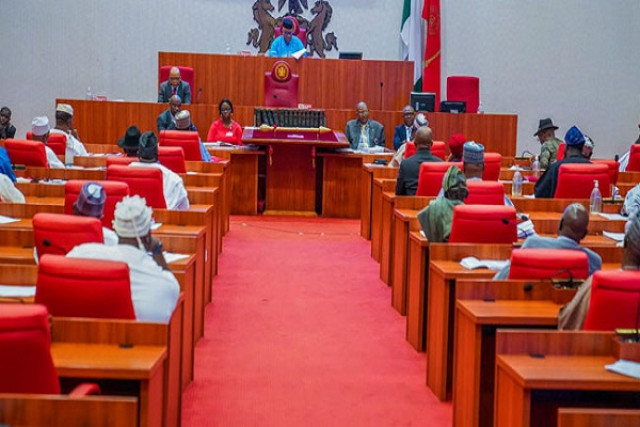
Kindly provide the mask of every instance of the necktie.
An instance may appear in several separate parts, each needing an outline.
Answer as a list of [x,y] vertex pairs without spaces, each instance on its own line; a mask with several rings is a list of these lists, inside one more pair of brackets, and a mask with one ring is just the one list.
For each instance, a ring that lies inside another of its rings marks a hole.
[[173,87],[172,90],[172,95],[176,95],[176,87]]

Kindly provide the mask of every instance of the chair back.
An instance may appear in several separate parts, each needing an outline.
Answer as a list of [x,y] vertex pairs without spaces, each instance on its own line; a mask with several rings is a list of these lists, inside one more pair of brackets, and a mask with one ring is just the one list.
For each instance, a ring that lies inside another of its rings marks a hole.
[[186,167],[184,149],[181,147],[164,146],[166,147],[158,147],[158,161],[163,165],[174,172],[179,174],[183,174],[187,172]]
[[484,157],[484,168],[482,178],[486,181],[496,181],[499,179],[502,162],[502,157],[500,153],[490,152],[485,152]]
[[491,181],[469,180],[467,183],[469,193],[464,202],[469,205],[504,205],[504,189],[503,184],[497,181]]
[[38,276],[36,288],[35,302],[46,306],[50,314],[54,316],[123,319],[136,319],[131,297],[130,278],[128,265],[124,262],[65,257],[57,255],[45,255],[40,260],[38,267]]
[[117,165],[112,165],[107,168],[107,180],[124,182],[128,184],[130,195],[136,194],[146,199],[146,204],[154,209],[166,209],[166,203],[163,190],[163,177],[162,172],[159,168],[151,167],[137,167]]
[[588,277],[589,273],[589,263],[587,254],[583,251],[570,249],[516,249],[512,251],[510,268],[509,273],[509,279],[526,279],[549,280],[554,278],[563,279],[584,279]]
[[[300,27],[298,20],[295,17],[289,16],[287,17],[292,20],[294,25],[293,31],[293,35],[299,38],[304,46],[307,47],[307,42],[306,38],[307,30],[304,28]],[[274,37],[278,37],[284,33],[281,25],[274,27]]]
[[435,156],[443,160],[443,161],[446,160],[446,146],[445,142],[441,141],[433,141],[433,143],[431,149],[431,153]]
[[12,164],[13,165],[19,165],[43,167],[49,167],[44,144],[39,141],[33,141],[14,139],[5,139],[4,144]]
[[406,159],[412,156],[416,153],[416,149],[415,144],[413,141],[409,141],[405,143],[404,159]]
[[288,63],[283,60],[275,61],[271,72],[265,72],[264,82],[265,84],[265,106],[270,107],[288,107],[293,108],[298,106],[298,87],[299,79],[298,75],[292,73],[291,69]]
[[456,166],[462,169],[462,164],[458,162],[423,162],[420,167],[416,196],[437,196],[442,186],[442,180],[447,170],[452,166]]
[[[129,188],[127,184],[123,182],[113,181],[92,181],[101,185],[104,189],[106,196],[103,219],[101,220],[102,226],[112,229],[112,224],[114,217],[115,205],[129,194]],[[73,215],[73,205],[77,199],[83,185],[90,181],[84,180],[70,180],[65,183],[65,198],[64,213],[68,215]]]
[[629,159],[626,171],[640,171],[640,144],[632,144],[630,150]]
[[466,102],[466,113],[477,113],[479,102],[479,78],[472,76],[447,76],[447,101],[462,101]]
[[102,244],[104,240],[101,220],[91,217],[39,212],[34,215],[32,219],[34,242],[39,259],[46,254],[51,254],[64,255],[76,246],[80,244],[93,242]]
[[584,330],[611,331],[618,328],[638,328],[637,322],[638,310],[640,306],[640,271],[599,270],[593,274],[589,307],[584,324]]
[[450,238],[448,242],[469,243],[507,243],[511,244],[517,240],[517,232],[516,211],[514,207],[499,205],[468,205],[458,205],[454,207]]
[[57,373],[50,352],[50,335],[48,313],[46,307],[38,304],[0,304],[0,359],[0,393],[51,394],[60,394],[60,385]]
[[108,167],[112,165],[122,165],[126,166],[130,164],[131,163],[139,161],[139,157],[117,156],[110,156],[106,158],[106,166]]
[[193,131],[164,130],[159,133],[158,141],[160,147],[181,147],[184,152],[184,158],[188,161],[202,161],[202,155],[200,149],[200,143],[198,133]]
[[560,161],[560,160],[564,159],[565,155],[566,142],[562,142],[558,147],[558,149],[556,157],[556,161]]
[[608,166],[609,178],[609,183],[616,186],[619,173],[619,162],[615,160],[611,159],[591,159],[592,163],[601,164],[605,164]]
[[[191,91],[192,97],[192,103],[196,103],[196,97],[194,96],[197,91],[195,84],[195,73],[194,68],[185,66],[176,66],[180,71],[180,76],[183,81],[189,83]],[[161,66],[159,70],[158,88],[164,82],[168,80],[170,71],[173,66]]]
[[[66,147],[67,136],[61,133],[50,133],[46,144],[55,154],[63,156],[65,155]],[[26,131],[26,140],[34,140],[33,136],[32,131]]]
[[589,199],[594,186],[594,180],[598,180],[600,191],[603,197],[610,197],[611,190],[609,180],[609,168],[607,164],[587,163],[566,163],[559,166],[558,179],[556,188],[554,198]]

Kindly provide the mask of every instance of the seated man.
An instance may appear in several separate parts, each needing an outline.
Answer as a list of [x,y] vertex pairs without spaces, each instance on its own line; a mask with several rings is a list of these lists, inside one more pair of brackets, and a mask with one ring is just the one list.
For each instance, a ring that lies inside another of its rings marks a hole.
[[118,146],[124,150],[126,157],[138,157],[139,143],[141,133],[138,127],[132,124],[127,130],[124,137],[120,138],[117,143]]
[[[584,322],[589,308],[592,280],[591,276],[580,285],[580,287],[574,297],[568,304],[561,308],[558,317],[558,329],[563,330],[579,330],[583,328]],[[633,216],[625,233],[623,244],[623,252],[621,266],[621,270],[638,270],[640,263],[640,216]]]
[[557,158],[558,148],[562,142],[562,141],[555,137],[555,130],[559,129],[554,124],[550,118],[546,118],[539,121],[539,128],[534,135],[537,137],[541,145],[541,153],[539,159],[541,169],[547,169],[552,163],[556,162]]
[[158,141],[156,135],[152,132],[146,132],[140,137],[139,154],[139,162],[133,162],[128,166],[141,167],[152,167],[160,169],[163,175],[163,192],[167,209],[184,210],[189,209],[189,204],[188,195],[181,177],[177,174],[159,163],[158,162]]
[[[559,224],[558,234],[558,238],[541,237],[535,234],[528,237],[523,243],[522,248],[539,248],[572,249],[582,251],[586,253],[589,261],[589,275],[602,268],[602,261],[600,255],[588,248],[581,247],[579,243],[587,234],[589,219],[589,213],[582,204],[574,203],[566,207]],[[502,280],[508,278],[510,270],[510,265],[507,265],[493,277],[496,280]]]
[[75,258],[86,258],[124,262],[128,264],[130,273],[131,298],[137,320],[144,321],[168,323],[177,303],[180,290],[178,282],[170,270],[164,257],[162,243],[151,235],[150,229],[152,213],[151,208],[147,207],[144,199],[135,194],[133,197],[125,196],[116,206],[114,214],[114,229],[119,238],[119,244],[110,247],[104,244],[88,243],[76,246],[65,256]]
[[[197,132],[197,128],[193,125],[190,116],[190,112],[187,110],[180,110],[175,116],[176,126],[176,130],[183,131],[192,131]],[[198,136],[200,151],[202,158],[202,160],[207,162],[211,161],[211,157],[199,136]]]
[[[83,185],[76,201],[73,205],[73,209],[74,215],[89,217],[94,217],[101,220],[104,215],[104,208],[106,200],[106,193],[103,187],[99,183],[93,182],[88,182]],[[114,231],[106,227],[102,227],[104,245],[113,246],[118,244],[118,236]]]
[[181,99],[184,104],[191,104],[191,91],[190,84],[181,80],[180,69],[177,67],[172,67],[170,71],[168,80],[162,83],[158,95],[157,103],[163,103],[168,102],[172,96],[176,95]]
[[25,198],[19,189],[17,189],[11,179],[5,174],[0,170],[0,201],[6,203],[25,203]]
[[56,155],[51,148],[46,145],[50,132],[50,127],[48,118],[44,115],[39,117],[35,117],[32,122],[32,135],[34,140],[42,142],[45,146],[46,156],[49,167],[54,168],[65,168],[64,164]]
[[451,231],[453,212],[454,207],[458,205],[463,204],[468,194],[465,176],[459,168],[455,166],[451,166],[444,175],[442,185],[444,192],[443,197],[439,197],[431,201],[428,206],[421,210],[417,216],[422,228],[423,233],[429,242],[447,242],[449,238]]
[[180,111],[182,103],[181,99],[178,95],[174,95],[169,98],[169,108],[159,115],[157,119],[157,124],[158,132],[165,130],[175,130],[175,115]]
[[[415,115],[415,117],[411,131],[411,141],[414,139],[416,131],[421,127],[424,127],[430,125],[426,117],[423,113],[419,113]],[[405,156],[406,145],[404,142],[397,150],[390,161],[387,166],[390,167],[399,167],[401,163]]]
[[385,146],[384,126],[380,123],[374,120],[370,120],[368,107],[365,102],[359,102],[356,107],[357,119],[351,120],[346,123],[345,135],[352,149],[358,149],[360,145],[364,148],[375,146]]
[[12,112],[8,107],[4,106],[0,109],[0,139],[7,139],[15,137],[16,129],[10,122]]
[[74,156],[86,156],[88,153],[82,142],[79,139],[77,130],[73,128],[73,119],[74,111],[71,105],[67,104],[58,104],[56,108],[56,125],[54,129],[51,129],[51,133],[55,133],[64,134],[67,139],[67,148],[71,149]]
[[402,161],[400,165],[395,191],[396,195],[407,195],[411,196],[415,195],[417,190],[420,166],[423,162],[442,162],[442,160],[431,153],[430,149],[433,143],[433,136],[430,127],[421,127],[416,132],[414,141],[416,149],[416,154]]
[[534,191],[536,198],[553,198],[556,190],[559,169],[562,164],[569,163],[592,163],[582,155],[582,152],[585,141],[584,135],[576,126],[572,126],[567,132],[565,136],[566,149],[565,150],[565,158],[559,161],[552,163],[535,184]]
[[[290,18],[285,17],[282,22],[282,26],[283,34],[274,39],[267,56],[272,57],[292,57],[294,53],[295,53],[306,49],[299,38],[293,34],[294,30],[294,23]],[[306,57],[307,55],[306,51],[301,55]]]
[[408,105],[402,109],[403,117],[403,124],[396,126],[394,134],[393,145],[395,150],[398,150],[404,143],[413,140],[413,132],[414,130],[413,125],[415,117],[415,111],[413,107]]

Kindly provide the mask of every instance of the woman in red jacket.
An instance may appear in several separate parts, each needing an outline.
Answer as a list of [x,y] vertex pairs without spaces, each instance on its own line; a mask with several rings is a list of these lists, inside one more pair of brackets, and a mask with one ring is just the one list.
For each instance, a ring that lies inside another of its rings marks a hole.
[[225,98],[220,102],[219,107],[220,118],[212,123],[208,132],[207,138],[207,142],[224,142],[242,146],[242,127],[232,119],[233,110],[233,106],[230,100]]

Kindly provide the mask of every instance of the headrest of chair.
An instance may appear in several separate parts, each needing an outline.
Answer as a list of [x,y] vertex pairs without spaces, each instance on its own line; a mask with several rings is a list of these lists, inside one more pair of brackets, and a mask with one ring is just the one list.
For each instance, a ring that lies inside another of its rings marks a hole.
[[0,304],[0,332],[21,329],[39,329],[48,330],[48,310],[44,305],[36,304]]
[[283,60],[279,60],[274,63],[272,69],[271,73],[271,77],[275,80],[282,83],[290,80],[292,76],[291,68],[287,62]]

